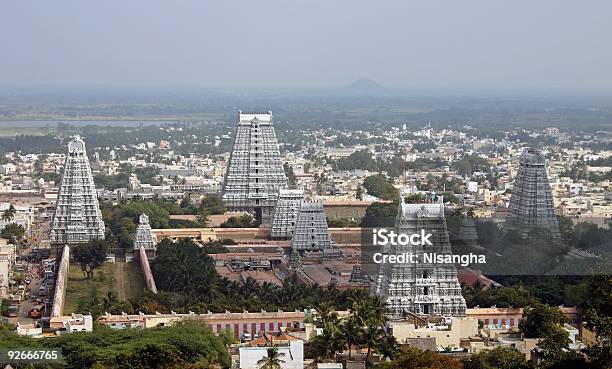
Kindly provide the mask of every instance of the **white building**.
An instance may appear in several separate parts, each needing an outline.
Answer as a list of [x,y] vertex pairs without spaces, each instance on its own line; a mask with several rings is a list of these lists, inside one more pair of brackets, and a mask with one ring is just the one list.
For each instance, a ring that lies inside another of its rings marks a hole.
[[277,335],[265,334],[257,339],[249,342],[245,345],[239,348],[239,360],[237,368],[244,369],[258,369],[261,367],[256,363],[263,358],[267,357],[267,351],[271,342],[273,346],[277,348],[282,360],[284,361],[281,365],[282,369],[304,369],[304,350],[303,341],[284,332],[281,332]]

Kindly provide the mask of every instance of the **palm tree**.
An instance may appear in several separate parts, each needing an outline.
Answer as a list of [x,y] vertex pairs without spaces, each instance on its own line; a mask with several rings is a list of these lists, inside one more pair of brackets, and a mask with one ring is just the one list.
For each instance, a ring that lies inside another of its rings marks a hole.
[[3,212],[2,217],[1,217],[3,221],[7,222],[7,223],[13,220],[15,216],[16,212],[16,210],[12,204],[10,204],[9,208]]
[[381,340],[385,335],[384,331],[380,328],[376,326],[369,326],[364,329],[362,334],[363,344],[367,348],[366,361],[366,365],[369,366],[371,358],[372,352],[373,350],[377,350],[379,344]]
[[267,356],[262,357],[261,359],[256,362],[260,369],[281,369],[281,364],[286,362],[280,358],[286,355],[284,353],[280,353],[276,347],[268,347],[267,350]]
[[393,360],[399,352],[400,348],[398,343],[394,336],[390,335],[385,335],[378,343],[377,350],[381,355],[383,360],[389,359]]
[[106,313],[107,312],[111,312],[112,306],[116,304],[118,301],[117,297],[115,295],[112,291],[108,291],[107,295],[104,299],[103,297],[102,305]]
[[341,328],[342,332],[343,339],[348,347],[348,359],[351,359],[351,353],[353,345],[358,345],[362,338],[363,329],[358,317],[351,316],[344,321]]

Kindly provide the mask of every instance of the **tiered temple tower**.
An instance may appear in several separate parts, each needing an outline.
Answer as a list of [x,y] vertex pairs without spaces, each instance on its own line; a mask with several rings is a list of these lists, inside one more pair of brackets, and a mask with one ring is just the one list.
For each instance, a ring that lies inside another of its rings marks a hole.
[[68,143],[68,153],[65,161],[63,174],[50,231],[50,243],[56,247],[64,245],[83,243],[97,239],[104,239],[105,233],[105,228],[98,202],[97,195],[87,155],[84,141],[77,136]]
[[149,258],[155,256],[157,240],[151,229],[148,216],[145,214],[141,214],[139,218],[139,222],[134,239],[134,243],[133,250],[137,253],[141,246],[143,247],[146,253]]
[[322,203],[320,202],[304,202],[301,207],[298,215],[296,224],[291,243],[292,250],[301,252],[304,251],[329,251],[332,246],[332,241],[328,231],[328,227]]
[[401,245],[391,246],[384,251],[390,255],[398,255],[404,253],[417,255],[419,263],[385,263],[380,265],[375,292],[386,299],[391,313],[396,316],[400,316],[407,311],[412,313],[430,315],[459,316],[465,315],[466,303],[461,293],[461,288],[458,281],[456,268],[454,264],[436,264],[428,262],[421,256],[425,253],[435,253],[439,255],[451,254],[451,246],[444,216],[444,206],[441,196],[437,203],[406,203],[402,194],[396,221],[396,232],[403,234],[411,234],[424,232],[432,235],[430,239],[433,244],[429,246]]
[[461,242],[465,245],[474,249],[482,250],[483,248],[479,243],[479,239],[475,222],[471,216],[467,216],[463,221],[459,236]]
[[240,111],[233,148],[230,157],[223,187],[223,200],[229,211],[246,211],[251,213],[265,225],[270,223],[273,210],[277,200],[279,189],[287,187],[288,183],[284,170],[277,140],[273,125],[272,112],[258,112],[244,113]]
[[514,184],[507,215],[506,224],[512,228],[515,228],[521,232],[527,234],[531,229],[538,228],[548,230],[553,238],[560,238],[558,219],[555,212],[554,205],[546,170],[546,160],[544,156],[540,151],[533,149],[526,149],[521,155],[519,161],[519,169]]
[[304,190],[299,190],[281,189],[279,192],[278,200],[273,212],[273,216],[270,237],[272,239],[291,239],[295,228],[295,226],[301,205],[305,198]]

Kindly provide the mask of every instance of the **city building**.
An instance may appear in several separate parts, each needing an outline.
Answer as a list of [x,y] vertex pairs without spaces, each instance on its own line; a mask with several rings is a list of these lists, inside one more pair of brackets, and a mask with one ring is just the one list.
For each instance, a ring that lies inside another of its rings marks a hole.
[[256,339],[250,340],[239,347],[239,362],[236,368],[245,369],[257,369],[261,368],[261,364],[257,364],[262,358],[267,357],[267,349],[273,347],[277,349],[281,357],[282,362],[280,364],[281,369],[304,369],[304,341],[283,331],[281,331],[275,334],[264,333]]
[[295,228],[295,226],[302,202],[304,201],[305,195],[303,190],[280,189],[277,203],[274,209],[270,237],[272,239],[291,239]]
[[387,324],[388,329],[400,344],[406,343],[410,344],[412,340],[416,340],[424,338],[434,338],[436,347],[447,348],[460,348],[461,340],[478,335],[478,319],[467,317],[454,318],[448,318],[438,323],[428,323],[420,326],[414,323],[411,319],[405,320],[389,320]]
[[79,243],[85,243],[91,240],[104,238],[105,227],[100,210],[92,174],[86,152],[85,143],[77,136],[68,143],[68,154],[65,159],[64,170],[57,200],[50,233],[50,244],[55,245],[60,245]]
[[258,312],[250,312],[246,311],[242,313],[214,313],[210,312],[203,314],[197,314],[193,313],[181,314],[176,313],[164,314],[159,313],[153,314],[144,314],[144,313],[129,315],[128,314],[112,315],[107,313],[98,318],[98,323],[103,324],[115,329],[122,329],[134,327],[147,328],[172,325],[177,322],[192,319],[200,319],[206,322],[213,333],[231,332],[235,338],[240,338],[246,333],[253,335],[262,332],[278,332],[283,328],[302,328],[305,315],[304,311],[282,312],[284,311],[268,312],[264,311]]
[[282,188],[286,188],[288,184],[284,169],[274,128],[272,113],[268,112],[253,112],[247,113],[239,112],[238,124],[223,186],[223,200],[229,211],[246,211],[251,213],[264,224],[270,224],[274,207],[278,197],[278,191]]
[[558,220],[555,211],[553,200],[546,170],[546,160],[544,156],[540,151],[533,149],[525,149],[519,159],[519,168],[516,176],[508,209],[506,224],[512,228],[516,229],[526,234],[531,230],[535,228],[545,229],[549,231],[552,237],[556,238],[560,237]]
[[462,295],[455,265],[451,263],[435,263],[425,260],[424,254],[451,255],[451,246],[444,216],[444,204],[441,196],[437,202],[425,203],[407,203],[403,195],[401,195],[398,216],[397,214],[395,227],[398,234],[431,234],[431,244],[424,247],[422,243],[417,245],[410,243],[403,245],[399,243],[388,247],[388,255],[412,254],[419,258],[419,262],[393,263],[384,263],[380,265],[376,288],[376,293],[386,298],[391,313],[395,316],[401,316],[406,312],[428,315],[459,316],[465,315],[466,303]]

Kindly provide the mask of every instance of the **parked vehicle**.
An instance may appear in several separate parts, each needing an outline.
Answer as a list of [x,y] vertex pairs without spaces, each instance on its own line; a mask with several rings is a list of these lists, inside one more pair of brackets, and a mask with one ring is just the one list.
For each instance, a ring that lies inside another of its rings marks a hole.
[[32,308],[29,313],[29,316],[34,319],[40,318],[42,315],[44,307],[44,305],[37,305]]
[[8,309],[8,316],[11,317],[18,317],[19,305],[10,305]]

